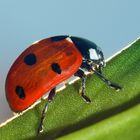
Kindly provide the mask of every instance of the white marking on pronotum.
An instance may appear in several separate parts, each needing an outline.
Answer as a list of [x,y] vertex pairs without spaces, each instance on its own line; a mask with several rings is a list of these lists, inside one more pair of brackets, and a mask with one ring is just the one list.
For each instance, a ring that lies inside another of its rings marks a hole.
[[95,49],[90,48],[89,50],[90,58],[91,59],[96,60],[100,59],[99,58]]
[[[41,100],[37,100],[32,106],[25,110],[24,110],[22,114],[18,114],[18,113],[14,116],[10,118],[4,122],[0,124],[0,128],[1,127],[5,125],[13,120],[18,117],[21,116],[26,112],[31,109],[35,106],[41,102]],[[110,60],[119,54],[123,51],[130,47],[130,46],[136,42],[140,39],[140,37],[138,38],[130,44],[125,47],[113,55],[107,59],[106,58],[106,62],[110,61]],[[71,84],[77,81],[78,80],[80,79],[76,77],[76,78],[69,82],[69,84]],[[65,89],[66,86],[64,86],[60,87],[60,88],[55,91],[58,92],[64,89]],[[48,96],[48,93],[44,98],[45,100]],[[86,73],[89,74],[89,72]]]

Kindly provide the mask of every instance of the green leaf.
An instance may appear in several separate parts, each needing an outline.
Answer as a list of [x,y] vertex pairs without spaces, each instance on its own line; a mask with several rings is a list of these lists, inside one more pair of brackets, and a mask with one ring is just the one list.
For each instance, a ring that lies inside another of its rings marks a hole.
[[72,133],[66,136],[59,138],[59,140],[86,140],[105,140],[138,140],[140,137],[140,129],[139,131],[140,125],[140,104],[138,105],[137,105],[128,110],[108,118],[98,123],[94,124],[91,126],[78,131]]
[[0,128],[0,139],[5,140],[9,140],[42,139],[55,139],[53,138],[68,139],[107,139],[115,140],[122,139],[139,139],[140,135],[140,106],[138,105],[140,102],[140,85],[139,87],[140,79],[140,39],[135,42],[129,48],[123,51],[115,57],[109,61],[103,71],[104,75],[116,83],[118,83],[123,87],[122,91],[118,92],[108,87],[99,79],[93,74],[88,76],[86,84],[86,88],[87,96],[91,98],[92,102],[90,104],[86,104],[82,99],[78,93],[80,85],[80,81],[68,86],[67,88],[57,94],[53,102],[49,106],[48,112],[47,112],[44,125],[45,127],[45,132],[41,136],[37,137],[36,134],[40,119],[41,111],[46,101],[42,101],[41,103],[17,118],[8,123],[4,126]]

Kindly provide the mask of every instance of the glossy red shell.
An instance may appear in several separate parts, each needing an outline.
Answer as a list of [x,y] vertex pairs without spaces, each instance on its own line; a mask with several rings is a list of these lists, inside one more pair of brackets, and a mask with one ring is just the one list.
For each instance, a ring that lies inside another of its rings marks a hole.
[[[24,110],[30,106],[38,99],[44,95],[47,92],[59,84],[73,75],[79,68],[82,62],[82,56],[74,44],[66,39],[64,39],[60,41],[54,41],[49,38],[40,41],[34,44],[33,44],[22,53],[17,59],[12,66],[7,76],[6,83],[6,96],[8,101],[11,108],[14,112],[18,112]],[[29,53],[33,53],[36,55],[37,61],[34,65],[28,65],[24,63],[24,59]],[[20,99],[17,95],[15,91],[15,89],[17,85],[21,85],[24,89],[26,95],[24,99]],[[58,74],[52,70],[51,65],[53,63],[57,63],[60,65],[62,72],[61,74]]]

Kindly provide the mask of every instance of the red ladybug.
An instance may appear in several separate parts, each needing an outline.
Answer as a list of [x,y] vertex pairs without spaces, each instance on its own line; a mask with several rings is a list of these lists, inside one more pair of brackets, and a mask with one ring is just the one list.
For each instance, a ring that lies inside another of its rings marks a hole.
[[[42,97],[46,92],[50,91],[48,97],[48,101],[51,102],[55,94],[55,90],[57,85],[71,77],[73,75],[80,77],[82,82],[81,87],[80,93],[82,98],[88,103],[90,100],[85,94],[85,84],[86,78],[85,71],[92,71],[102,80],[109,86],[119,91],[122,88],[118,85],[113,83],[104,77],[101,72],[103,67],[105,66],[104,56],[101,50],[97,45],[90,41],[86,39],[78,37],[64,35],[62,36],[57,36],[41,40],[33,44],[22,53],[17,59],[12,66],[7,76],[5,88],[6,88],[6,97],[11,108],[15,112],[20,112],[26,109],[34,103],[38,99]],[[47,110],[48,104],[46,104],[42,112],[41,121],[38,129],[38,133],[43,131],[43,124],[45,113]]]

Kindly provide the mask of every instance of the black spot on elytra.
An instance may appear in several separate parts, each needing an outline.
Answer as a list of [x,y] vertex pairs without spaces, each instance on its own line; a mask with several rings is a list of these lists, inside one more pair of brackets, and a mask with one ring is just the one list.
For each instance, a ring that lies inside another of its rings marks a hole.
[[53,63],[51,66],[52,70],[57,73],[60,74],[61,74],[61,69],[58,63]]
[[51,40],[54,41],[59,41],[63,40],[68,37],[67,35],[63,35],[61,36],[57,36],[51,37]]
[[24,62],[28,65],[32,65],[36,63],[37,59],[36,61],[36,57],[35,54],[31,53],[29,54],[24,58]]
[[16,86],[16,87],[15,91],[17,95],[20,99],[24,99],[25,97],[25,93],[23,87],[19,86]]

